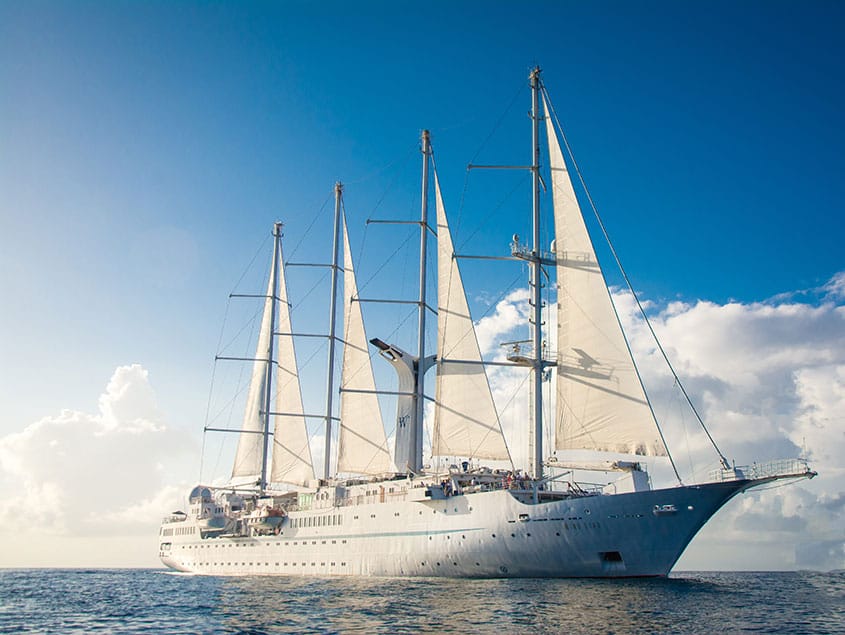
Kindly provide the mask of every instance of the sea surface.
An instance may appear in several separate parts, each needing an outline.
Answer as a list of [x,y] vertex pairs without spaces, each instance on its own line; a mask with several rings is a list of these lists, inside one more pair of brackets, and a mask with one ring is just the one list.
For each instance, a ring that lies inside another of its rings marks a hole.
[[560,633],[757,633],[822,634],[845,633],[845,573],[791,572],[764,573],[680,572],[665,579],[583,580],[500,579],[494,580],[294,578],[274,577],[206,577],[172,573],[156,569],[106,570],[0,569],[0,633],[466,633]]

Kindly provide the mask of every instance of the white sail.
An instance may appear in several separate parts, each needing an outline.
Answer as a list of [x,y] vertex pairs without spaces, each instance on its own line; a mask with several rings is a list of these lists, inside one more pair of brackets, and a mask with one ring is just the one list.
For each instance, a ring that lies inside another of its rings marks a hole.
[[[357,287],[345,219],[343,228],[344,250],[344,343],[341,382],[340,422],[337,473],[379,474],[391,471],[392,467],[378,399],[375,393],[375,383],[360,304],[352,299],[357,297]],[[349,391],[371,391],[367,392],[353,392]]]
[[264,418],[261,413],[265,402],[265,392],[270,352],[270,344],[273,330],[272,317],[273,289],[274,270],[276,261],[274,257],[272,261],[262,319],[256,348],[255,357],[242,427],[243,433],[239,435],[239,440],[232,472],[232,478],[260,475],[261,471],[264,437],[261,433],[264,429]]
[[478,344],[454,250],[437,177],[435,172],[438,249],[438,335],[436,397],[432,454],[436,456],[454,456],[500,460],[511,460],[501,428]]
[[[279,275],[278,329],[277,344],[276,391],[275,421],[270,482],[282,482],[297,485],[306,485],[314,478],[314,474],[302,401],[301,392],[292,331],[284,268],[280,268]],[[278,260],[282,261],[281,246]]]
[[666,449],[662,441],[625,339],[581,212],[549,113],[549,108],[544,98],[553,193],[557,284],[557,348],[557,383],[556,446],[557,450],[584,449],[650,455],[666,455]]

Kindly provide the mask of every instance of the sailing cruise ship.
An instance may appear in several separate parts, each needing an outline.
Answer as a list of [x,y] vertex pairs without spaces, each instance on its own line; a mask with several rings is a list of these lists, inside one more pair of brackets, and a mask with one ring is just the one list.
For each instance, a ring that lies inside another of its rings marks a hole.
[[[271,266],[255,355],[244,417],[229,483],[219,488],[200,484],[190,493],[188,510],[167,515],[160,528],[160,559],[173,570],[211,575],[527,577],[618,577],[667,575],[693,537],[715,512],[740,492],[772,481],[816,476],[804,459],[791,459],[736,468],[712,443],[721,467],[705,482],[682,484],[641,381],[578,203],[559,139],[555,116],[537,67],[530,73],[532,141],[532,190],[533,234],[530,246],[514,238],[508,259],[525,263],[529,270],[530,341],[509,343],[507,361],[482,359],[435,170],[428,132],[422,135],[422,180],[417,347],[415,353],[366,335],[342,203],[342,185],[336,185],[328,358],[323,479],[315,479],[294,343],[299,336],[291,322],[280,223],[275,223]],[[514,465],[485,370],[492,364],[520,367],[528,376],[527,465]],[[676,486],[654,489],[641,457],[666,457],[677,478]],[[548,251],[541,247],[540,192],[547,185],[552,191],[554,241]],[[426,297],[426,255],[429,232],[437,238],[437,310]],[[543,330],[543,280],[556,280],[556,338]],[[434,401],[430,456],[452,459],[444,470],[424,465],[424,416],[426,400]],[[371,359],[381,356],[397,373],[396,390],[378,390]],[[397,404],[392,454],[383,424],[379,395],[392,394]],[[426,354],[426,313],[437,312],[436,354]],[[554,452],[589,451],[593,459],[581,463],[559,461]],[[588,469],[611,477],[607,483],[587,485],[574,477]],[[342,282],[342,337],[336,334],[338,283]],[[335,357],[342,346],[340,386],[333,386]],[[434,369],[434,400],[426,394],[425,374]],[[548,164],[541,163],[541,128],[547,133]],[[543,386],[550,383],[555,393],[551,404],[543,402]],[[434,190],[434,227],[429,216],[429,192]],[[552,434],[544,436],[544,417],[552,421]]]

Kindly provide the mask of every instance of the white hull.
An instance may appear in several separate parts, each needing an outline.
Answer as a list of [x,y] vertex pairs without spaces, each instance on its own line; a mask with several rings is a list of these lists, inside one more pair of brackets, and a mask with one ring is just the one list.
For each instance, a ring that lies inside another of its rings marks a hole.
[[200,530],[190,531],[191,521],[185,521],[182,534],[167,538],[159,555],[166,566],[180,571],[212,575],[313,575],[489,577],[605,577],[666,576],[695,534],[720,507],[738,493],[760,482],[747,479],[622,494],[586,496],[524,505],[507,490],[470,493],[438,500],[379,502],[290,513],[291,519],[332,515],[332,525],[292,528],[289,519],[276,535],[251,537],[231,536],[200,538]]

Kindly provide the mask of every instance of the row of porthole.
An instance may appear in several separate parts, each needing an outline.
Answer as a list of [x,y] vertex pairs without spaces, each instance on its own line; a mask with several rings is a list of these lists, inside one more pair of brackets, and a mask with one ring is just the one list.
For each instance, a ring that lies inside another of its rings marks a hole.
[[[401,513],[395,512],[393,517],[399,517]],[[376,518],[376,514],[371,514],[370,516],[371,520]],[[359,515],[353,516],[353,520],[359,520]],[[448,513],[448,509],[443,508],[443,513]],[[459,512],[458,511],[458,507],[453,508],[455,513]],[[432,512],[434,514],[438,513],[435,508]],[[472,507],[468,507],[468,511],[472,512]],[[421,515],[423,514],[423,511],[419,511],[418,514]]]
[[[238,543],[233,544],[223,545],[218,544],[212,545],[179,545],[179,548],[183,549],[202,548],[209,548],[232,547],[246,547],[250,546],[253,547],[262,546],[257,543],[244,544]],[[291,545],[291,541],[285,541],[284,543],[276,542],[275,545],[278,546],[282,545],[287,546]],[[340,544],[346,544],[348,540],[342,539]],[[293,546],[297,546],[299,541],[292,541]],[[303,546],[308,544],[308,541],[303,540],[302,543]],[[327,540],[322,540],[320,544],[327,544]],[[316,545],[318,541],[311,541],[311,545]],[[337,540],[332,540],[330,544],[336,544]]]
[[[581,528],[577,525],[573,524],[571,527],[565,523],[563,528],[566,530],[572,529],[577,530]],[[599,523],[591,523],[588,525],[586,525],[586,528],[596,529],[601,527]],[[529,531],[524,535],[527,537],[531,537],[532,535]],[[512,533],[509,535],[514,539],[517,535],[516,533]],[[558,531],[554,534],[559,537],[562,534]],[[495,539],[498,536],[495,534],[491,534],[491,537]]]
[[[595,529],[600,528],[600,524],[595,522],[586,526],[586,528]],[[580,528],[576,525],[572,525],[571,529],[577,530]],[[565,530],[569,530],[570,526],[565,523],[564,528]],[[530,537],[533,535],[529,532],[526,532],[525,537]],[[516,533],[512,533],[509,535],[514,539],[517,535]],[[561,534],[559,531],[554,533],[558,538]],[[498,536],[495,534],[490,535],[494,539]],[[461,535],[461,539],[466,539],[466,535]],[[451,536],[447,535],[445,539],[450,540]],[[434,536],[429,536],[429,540],[432,541]]]

